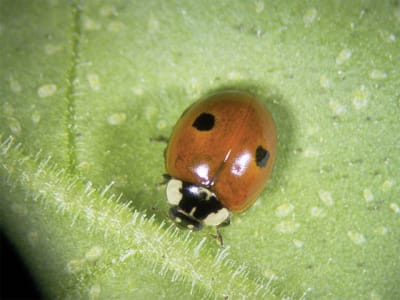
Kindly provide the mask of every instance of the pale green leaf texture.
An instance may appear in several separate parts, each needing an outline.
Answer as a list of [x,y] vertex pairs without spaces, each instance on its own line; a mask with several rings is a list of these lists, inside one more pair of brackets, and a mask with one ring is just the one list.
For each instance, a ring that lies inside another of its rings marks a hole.
[[[23,256],[44,295],[49,298],[78,299],[272,299],[276,298],[339,299],[399,299],[400,295],[400,9],[398,1],[249,1],[233,0],[219,1],[12,1],[0,0],[0,180],[0,226]],[[164,192],[160,185],[164,168],[164,144],[155,138],[169,135],[177,119],[189,104],[210,92],[224,88],[249,90],[264,100],[275,118],[279,138],[278,157],[272,178],[267,188],[253,207],[241,215],[234,216],[231,226],[222,230],[226,248],[220,248],[209,229],[197,234],[177,229],[168,219]]]

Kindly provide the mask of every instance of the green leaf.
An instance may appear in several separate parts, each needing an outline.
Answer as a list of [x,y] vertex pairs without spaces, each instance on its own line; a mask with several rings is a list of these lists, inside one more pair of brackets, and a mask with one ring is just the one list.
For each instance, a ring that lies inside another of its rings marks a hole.
[[[333,298],[394,299],[400,297],[398,282],[400,275],[400,137],[400,49],[399,44],[400,6],[394,1],[167,1],[13,1],[1,0],[0,5],[0,106],[0,226],[23,256],[45,296],[49,298],[132,299],[208,299]],[[267,188],[253,207],[243,214],[233,216],[232,225],[222,230],[226,248],[221,248],[213,237],[213,228],[196,233],[180,230],[168,219],[164,192],[160,184],[164,172],[163,143],[154,141],[156,137],[169,135],[177,119],[188,105],[209,92],[225,88],[241,89],[255,93],[267,104],[276,122],[279,141],[275,170]]]

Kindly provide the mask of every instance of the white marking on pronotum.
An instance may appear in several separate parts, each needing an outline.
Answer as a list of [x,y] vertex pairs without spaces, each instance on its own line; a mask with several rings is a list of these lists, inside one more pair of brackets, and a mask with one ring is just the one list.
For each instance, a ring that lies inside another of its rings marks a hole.
[[220,224],[224,221],[229,217],[229,212],[226,208],[222,208],[215,213],[211,213],[205,218],[203,222],[207,225],[210,226],[216,226]]
[[182,199],[182,194],[180,190],[181,190],[182,186],[182,181],[176,179],[172,179],[168,182],[166,190],[167,198],[168,203],[172,205],[179,205],[179,203]]

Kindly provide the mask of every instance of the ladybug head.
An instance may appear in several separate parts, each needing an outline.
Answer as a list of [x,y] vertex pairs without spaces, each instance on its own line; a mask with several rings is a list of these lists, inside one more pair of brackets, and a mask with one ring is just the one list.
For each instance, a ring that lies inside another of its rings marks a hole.
[[169,209],[169,214],[172,220],[180,226],[196,231],[200,230],[205,225],[212,226],[216,226],[229,223],[230,215],[229,210],[222,206],[222,205],[215,194],[208,189],[202,186],[182,181],[177,179],[172,178],[168,181],[166,190],[168,203],[173,206]]

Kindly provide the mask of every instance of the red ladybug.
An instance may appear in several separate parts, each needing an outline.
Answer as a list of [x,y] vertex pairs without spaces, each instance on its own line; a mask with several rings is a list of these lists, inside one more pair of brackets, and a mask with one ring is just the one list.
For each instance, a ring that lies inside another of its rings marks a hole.
[[276,145],[277,141],[275,127],[271,114],[261,102],[254,96],[247,93],[235,91],[228,91],[212,95],[191,105],[183,114],[176,124],[169,141],[166,151],[166,169],[168,173],[168,181],[166,191],[168,202],[171,206],[169,213],[171,218],[179,225],[194,230],[199,230],[205,225],[211,225],[215,226],[229,224],[230,212],[237,213],[242,212],[251,206],[265,186],[272,170],[276,155]]

